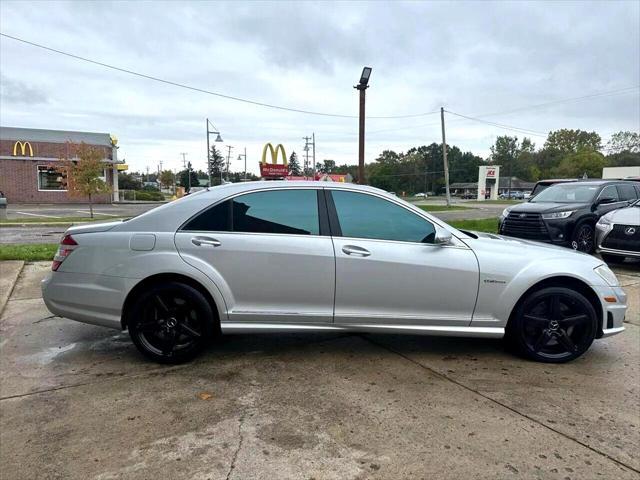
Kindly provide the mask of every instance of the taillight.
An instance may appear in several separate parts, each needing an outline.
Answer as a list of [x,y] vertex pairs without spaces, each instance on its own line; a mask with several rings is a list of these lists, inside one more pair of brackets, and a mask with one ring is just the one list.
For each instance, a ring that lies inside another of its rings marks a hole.
[[67,257],[72,253],[74,249],[78,244],[70,234],[66,234],[62,239],[51,266],[52,271],[57,271],[60,266]]

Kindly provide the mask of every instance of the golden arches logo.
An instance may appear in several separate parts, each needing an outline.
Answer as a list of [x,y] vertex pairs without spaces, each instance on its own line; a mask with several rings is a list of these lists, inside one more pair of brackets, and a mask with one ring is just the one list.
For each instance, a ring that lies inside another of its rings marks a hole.
[[261,164],[266,164],[266,158],[267,150],[269,150],[271,155],[272,163],[277,165],[278,154],[281,150],[283,159],[283,165],[287,166],[288,162],[285,150],[282,144],[278,144],[275,149],[271,143],[267,143],[263,148]]
[[24,142],[20,141],[16,141],[13,148],[13,154],[14,156],[18,156],[18,147],[20,147],[20,152],[21,152],[20,156],[26,156],[27,146],[29,150],[29,156],[33,157],[34,156],[33,149],[31,145],[28,141]]

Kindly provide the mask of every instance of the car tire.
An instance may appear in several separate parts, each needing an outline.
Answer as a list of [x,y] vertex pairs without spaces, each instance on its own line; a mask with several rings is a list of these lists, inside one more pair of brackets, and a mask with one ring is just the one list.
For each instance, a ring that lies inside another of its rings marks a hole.
[[588,350],[596,336],[598,324],[597,314],[591,303],[579,292],[569,288],[559,287],[548,287],[528,293],[517,306],[507,328],[506,340],[511,348],[526,358],[545,363],[563,363],[576,359]]
[[127,324],[131,339],[141,353],[155,362],[169,364],[179,364],[195,358],[210,342],[214,336],[215,314],[207,298],[198,290],[188,285],[178,282],[168,282],[149,287],[135,300],[127,315]]
[[604,261],[609,264],[620,264],[624,262],[625,258],[624,256],[613,255],[609,254],[602,253],[601,256]]
[[577,224],[574,230],[571,241],[571,247],[575,250],[590,254],[594,251],[595,245],[595,230],[594,225],[586,221]]

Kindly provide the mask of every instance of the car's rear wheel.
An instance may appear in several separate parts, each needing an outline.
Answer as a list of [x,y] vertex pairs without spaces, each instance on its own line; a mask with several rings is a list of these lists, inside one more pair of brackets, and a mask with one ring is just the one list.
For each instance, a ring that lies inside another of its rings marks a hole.
[[528,294],[518,306],[509,326],[508,339],[521,354],[533,360],[550,363],[561,363],[570,361],[582,355],[591,345],[596,335],[597,327],[597,314],[590,302],[580,293],[572,289],[560,287],[547,287]]
[[587,253],[592,253],[595,245],[595,231],[593,226],[589,223],[582,223],[576,226],[571,243],[572,249]]
[[200,353],[213,337],[214,314],[211,306],[203,294],[191,286],[177,282],[169,282],[152,286],[142,293],[132,306],[128,316],[128,329],[133,342],[146,357],[161,363],[181,363],[192,359]]

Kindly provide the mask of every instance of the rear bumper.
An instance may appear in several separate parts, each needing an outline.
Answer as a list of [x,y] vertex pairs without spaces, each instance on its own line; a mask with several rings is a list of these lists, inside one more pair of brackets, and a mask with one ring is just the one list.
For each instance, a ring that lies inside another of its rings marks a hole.
[[57,272],[51,272],[41,283],[43,297],[45,304],[51,313],[81,322],[120,330],[122,308],[127,294],[136,280],[110,276]]

